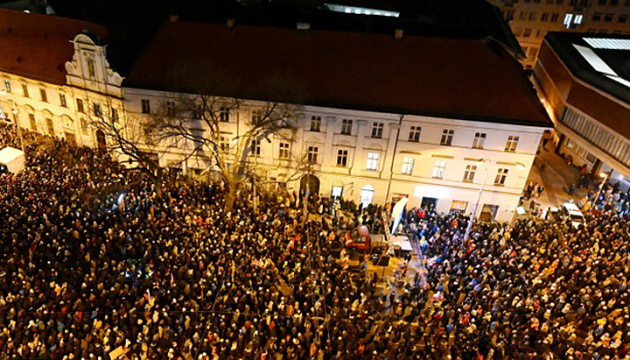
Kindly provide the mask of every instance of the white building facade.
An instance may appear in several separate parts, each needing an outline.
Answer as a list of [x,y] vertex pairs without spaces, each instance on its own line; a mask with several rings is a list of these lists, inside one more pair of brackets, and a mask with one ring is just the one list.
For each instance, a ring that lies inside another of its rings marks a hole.
[[[260,147],[252,161],[270,179],[282,182],[293,174],[292,162],[287,161],[286,148],[293,154],[304,154],[312,164],[312,173],[318,186],[315,191],[326,197],[338,196],[365,206],[371,203],[382,204],[404,197],[409,197],[409,206],[434,206],[439,212],[460,211],[470,214],[485,178],[477,213],[485,218],[511,221],[545,128],[508,124],[487,123],[476,121],[306,106],[298,118],[291,121],[299,129],[295,141],[291,142],[277,138],[260,142]],[[125,88],[125,106],[129,117],[140,118],[147,115],[147,108],[152,111],[177,95],[148,90]],[[185,152],[179,153],[175,151],[161,159],[161,165],[179,168],[189,172],[202,170],[211,165],[208,159],[191,158],[181,165]],[[226,133],[228,143],[238,136],[238,128],[244,128],[255,107],[252,101],[252,106],[233,111],[221,131]],[[287,184],[289,190],[304,190],[298,179]]]
[[[292,121],[299,131],[292,143],[274,137],[261,142],[251,161],[267,178],[279,182],[287,181],[287,189],[297,191],[304,190],[304,181],[292,177],[295,164],[287,160],[290,154],[305,154],[311,163],[310,178],[317,189],[310,188],[326,197],[341,197],[359,204],[383,204],[405,197],[409,198],[409,207],[432,206],[440,212],[459,211],[469,214],[473,209],[480,191],[483,187],[476,215],[488,220],[508,221],[512,218],[544,131],[552,125],[544,121],[479,120],[474,117],[407,114],[403,111],[371,111],[348,104],[342,107],[307,105],[300,105],[301,113]],[[5,121],[16,122],[20,127],[63,138],[76,144],[107,149],[109,145],[104,134],[90,126],[93,120],[103,117],[123,123],[143,120],[170,99],[181,93],[126,86],[123,77],[110,68],[106,54],[106,47],[84,33],[69,40],[74,48],[63,64],[63,80],[51,80],[36,71],[31,74],[0,67],[0,84],[4,90],[0,98],[0,105]],[[209,157],[194,156],[184,161],[188,149],[171,149],[160,158],[160,166],[178,168],[188,173],[194,173],[213,167]],[[245,105],[234,112],[222,127],[227,142],[238,136],[240,130],[251,116],[257,102],[245,99]],[[475,42],[473,46],[487,46]],[[49,21],[62,21],[56,17]]]

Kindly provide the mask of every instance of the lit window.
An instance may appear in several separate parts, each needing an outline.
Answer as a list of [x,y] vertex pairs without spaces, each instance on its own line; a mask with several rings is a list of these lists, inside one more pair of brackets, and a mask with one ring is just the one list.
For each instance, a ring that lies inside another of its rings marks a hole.
[[316,146],[309,146],[308,149],[308,162],[313,164],[317,163],[318,157],[318,147]]
[[382,138],[383,132],[384,124],[379,122],[374,122],[373,124],[371,136],[373,138]]
[[576,14],[574,20],[574,24],[578,24],[576,25],[582,24],[583,19],[583,15],[581,14]]
[[289,143],[283,142],[281,142],[279,146],[279,158],[282,159],[288,159],[289,157]]
[[11,85],[10,80],[4,80],[5,84],[6,92],[11,92]]
[[476,170],[476,165],[467,165],[466,168],[463,180],[463,182],[473,182]]
[[573,18],[573,14],[565,14],[565,19],[564,17],[563,23],[568,29],[571,24],[572,18]]
[[435,166],[433,170],[433,178],[435,178],[442,179],[444,176],[446,166],[446,162],[444,161],[436,161],[435,164]]
[[367,170],[377,170],[378,168],[379,154],[377,153],[369,153],[368,155],[367,166]]
[[495,178],[495,180],[494,184],[498,186],[503,186],[505,183],[508,172],[508,170],[506,169],[499,169]]
[[481,133],[477,132],[475,135],[474,141],[473,144],[473,148],[478,149],[483,149],[486,136],[486,133]]
[[413,158],[409,157],[404,157],[403,161],[402,172],[403,174],[412,175],[413,171],[414,164],[415,160]]
[[321,126],[322,120],[320,116],[312,116],[311,121],[310,127],[310,131],[316,132],[320,132],[321,130]]
[[508,136],[508,139],[505,147],[505,151],[508,152],[513,152],[515,151],[519,140],[519,136]]
[[344,150],[340,149],[339,151],[338,149],[337,162],[338,163],[336,163],[338,167],[346,167],[347,165],[348,154],[348,150]]

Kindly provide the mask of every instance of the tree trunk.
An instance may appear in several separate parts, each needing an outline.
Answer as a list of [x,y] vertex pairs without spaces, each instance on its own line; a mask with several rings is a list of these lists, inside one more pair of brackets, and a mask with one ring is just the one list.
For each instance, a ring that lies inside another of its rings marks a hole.
[[228,191],[226,197],[225,208],[225,212],[231,212],[233,209],[236,198],[236,187],[237,189],[236,182],[231,181],[227,183],[228,187]]

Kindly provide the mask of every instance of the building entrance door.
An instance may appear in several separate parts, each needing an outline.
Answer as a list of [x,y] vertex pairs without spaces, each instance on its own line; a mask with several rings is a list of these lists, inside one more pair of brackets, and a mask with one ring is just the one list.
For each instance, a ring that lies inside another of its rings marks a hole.
[[438,199],[437,198],[423,197],[421,203],[421,207],[424,208],[431,210],[436,208]]
[[499,207],[496,205],[488,204],[484,204],[482,211],[479,217],[480,221],[487,222],[494,220],[496,217],[497,212]]
[[362,205],[363,208],[365,208],[370,204],[372,203],[374,195],[374,189],[371,185],[367,185],[362,188],[361,192],[360,201]]

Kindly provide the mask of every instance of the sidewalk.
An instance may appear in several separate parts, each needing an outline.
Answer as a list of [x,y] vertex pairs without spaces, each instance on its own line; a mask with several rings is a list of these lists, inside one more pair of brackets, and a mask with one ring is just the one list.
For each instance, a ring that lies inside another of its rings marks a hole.
[[[546,209],[550,206],[557,207],[572,199],[576,202],[585,196],[586,192],[582,189],[576,188],[572,197],[564,190],[579,179],[579,170],[572,165],[568,165],[565,160],[553,152],[553,143],[548,143],[546,149],[542,149],[536,157],[527,180],[527,185],[531,181],[538,184],[542,184],[545,189],[539,198],[535,199],[537,203],[540,203],[542,208]],[[540,171],[540,167],[544,160],[546,163],[544,170]],[[525,201],[525,208],[528,209],[528,201]]]

